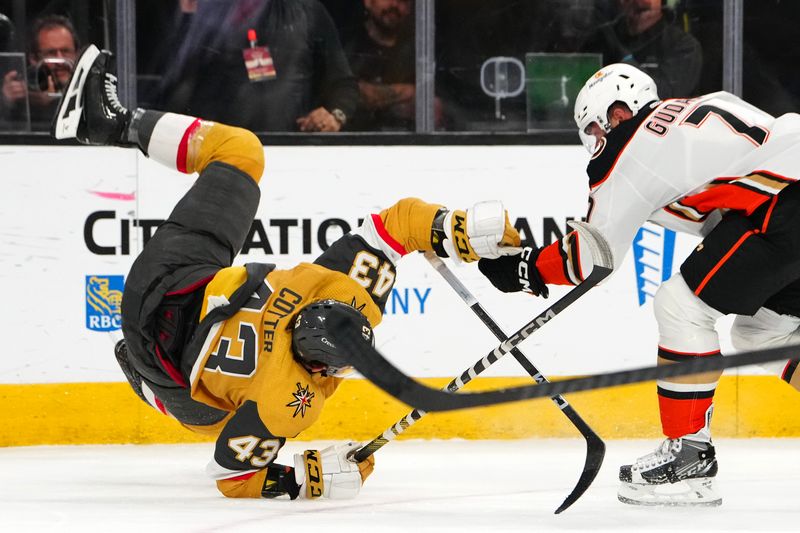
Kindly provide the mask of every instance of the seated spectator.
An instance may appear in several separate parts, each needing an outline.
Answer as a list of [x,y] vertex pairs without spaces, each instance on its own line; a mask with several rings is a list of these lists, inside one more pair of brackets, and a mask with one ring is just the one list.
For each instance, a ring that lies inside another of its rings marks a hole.
[[601,26],[587,40],[582,47],[583,51],[603,53],[603,64],[623,62],[633,65],[645,71],[655,80],[662,98],[695,95],[702,67],[702,51],[698,41],[675,24],[671,12],[662,8],[662,0],[618,0],[621,13],[617,19]]
[[409,20],[412,9],[411,0],[364,0],[365,20],[344,45],[345,52],[351,67],[358,81],[360,97],[359,105],[352,120],[351,129],[359,131],[400,130],[413,131],[415,122],[415,43],[413,37],[413,20]]
[[358,100],[358,86],[348,64],[331,17],[318,0],[206,0],[198,4],[185,40],[176,54],[181,63],[175,71],[165,73],[165,79],[174,81],[164,93],[163,107],[168,110],[244,127],[254,131],[281,132],[338,132],[353,114]]
[[2,117],[11,124],[22,124],[27,122],[26,114],[28,105],[30,112],[31,130],[48,130],[63,90],[68,82],[74,65],[79,45],[78,36],[70,20],[65,17],[57,15],[49,15],[35,20],[30,33],[31,37],[27,74],[12,70],[3,74],[2,101]]

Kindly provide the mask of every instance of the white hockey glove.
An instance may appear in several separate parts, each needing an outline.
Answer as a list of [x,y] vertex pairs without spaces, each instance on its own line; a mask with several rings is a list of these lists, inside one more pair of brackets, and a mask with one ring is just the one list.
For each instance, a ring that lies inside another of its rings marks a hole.
[[[482,201],[467,210],[441,211],[434,221],[432,243],[437,255],[449,257],[466,262],[473,262],[482,258],[495,259],[502,256],[520,253],[520,237],[516,229],[511,224],[501,201]],[[444,234],[442,239],[436,239],[437,231]]]
[[374,468],[374,455],[357,464],[351,455],[361,447],[361,443],[350,442],[336,445],[320,450],[307,450],[302,454],[294,455],[295,479],[300,488],[300,497],[309,499],[323,497],[334,499],[350,499],[357,496],[364,481],[372,472]]

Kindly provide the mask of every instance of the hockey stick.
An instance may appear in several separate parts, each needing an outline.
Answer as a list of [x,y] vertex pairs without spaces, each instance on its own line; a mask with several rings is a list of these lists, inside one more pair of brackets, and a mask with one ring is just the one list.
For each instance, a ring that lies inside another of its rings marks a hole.
[[[526,338],[574,302],[608,275],[610,270],[603,267],[596,267],[585,280],[552,305],[537,316],[515,335],[521,337],[514,344],[510,344],[511,339],[507,340],[500,346],[478,361],[459,376],[455,378],[444,388],[448,391],[456,392],[510,351],[522,338]],[[358,450],[354,456],[357,461],[361,462],[390,441],[399,435],[425,415],[425,411],[420,408],[414,410],[370,442]],[[357,355],[364,365],[369,355],[364,356]],[[354,367],[366,377],[371,378],[354,363]],[[338,326],[348,327],[345,322],[334,323]],[[376,351],[377,358],[384,358]],[[388,392],[393,395],[392,391],[381,387]],[[410,406],[414,403],[405,402]],[[336,337],[342,337],[341,333]]]
[[[507,349],[501,350],[509,340],[480,360],[447,385],[446,390],[454,393],[515,347],[517,343],[531,334],[574,302],[603,279],[609,275],[613,268],[611,251],[605,239],[585,223],[573,222],[572,226],[578,231],[590,249],[595,267],[588,277],[550,307],[538,315],[516,334],[521,338]],[[359,463],[399,435],[425,415],[425,410],[415,409],[399,421],[356,452],[354,456]],[[596,473],[589,477],[586,473],[589,466],[589,457],[579,484],[556,511],[558,514],[577,500],[591,483]],[[604,443],[597,437],[601,451],[592,455],[598,462],[598,470],[604,455]],[[544,379],[532,365],[520,354],[524,362],[523,366],[529,365],[535,380]],[[576,417],[585,428],[578,427],[584,435],[593,431],[574,413]],[[577,491],[585,477],[585,487]],[[574,412],[565,400],[564,405]],[[498,327],[499,335],[505,336]],[[560,403],[554,399],[560,408]]]
[[[584,467],[577,484],[561,505],[555,510],[556,515],[568,508],[583,495],[595,479],[602,465],[605,453],[605,443],[579,415],[563,396],[557,395],[550,398],[575,426],[586,440],[587,452]],[[501,343],[509,339],[498,325],[469,290],[438,256],[429,252],[424,255],[428,261],[433,267],[447,282]],[[537,383],[545,383],[549,382],[534,365],[517,347],[511,349],[511,354]]]
[[482,392],[454,394],[426,386],[405,375],[385,359],[375,348],[365,345],[349,316],[331,317],[331,324],[338,332],[337,339],[348,352],[355,368],[376,385],[406,404],[428,411],[445,411],[505,403],[550,396],[571,392],[583,391],[672,377],[690,375],[781,360],[797,359],[800,352],[800,344],[768,349],[750,351],[723,357],[703,358],[685,362],[613,372],[555,382],[528,385]]

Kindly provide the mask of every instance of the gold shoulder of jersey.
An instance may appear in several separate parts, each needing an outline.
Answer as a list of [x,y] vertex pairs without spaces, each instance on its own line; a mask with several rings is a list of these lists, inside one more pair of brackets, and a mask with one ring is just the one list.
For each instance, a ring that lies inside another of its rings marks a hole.
[[233,266],[222,269],[218,272],[207,286],[205,292],[206,295],[217,295],[229,297],[240,286],[246,281],[247,277],[245,266]]
[[346,274],[338,271],[331,270],[323,266],[310,263],[301,263],[291,269],[285,270],[274,270],[266,278],[277,294],[281,287],[289,287],[303,296],[304,304],[326,299],[335,299],[353,306],[365,315],[374,328],[382,321],[382,313],[369,294],[358,282]]
[[[259,415],[273,434],[289,437],[293,437],[313,424],[319,417],[326,399],[335,391],[337,383],[333,382],[331,378],[320,380],[310,375],[299,365],[284,360],[283,364],[273,365],[269,369],[265,368],[264,378],[259,381],[255,399],[259,408]],[[288,353],[281,358],[290,357]]]
[[206,287],[204,291],[204,299],[201,311],[201,317],[205,317],[207,313],[210,297],[230,299],[231,295],[246,281],[247,275],[245,267],[241,266],[232,266],[220,270]]

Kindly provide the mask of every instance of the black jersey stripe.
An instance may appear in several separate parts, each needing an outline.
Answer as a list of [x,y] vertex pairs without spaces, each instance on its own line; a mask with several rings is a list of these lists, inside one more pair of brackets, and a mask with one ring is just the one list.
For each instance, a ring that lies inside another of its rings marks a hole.
[[712,398],[714,397],[715,389],[708,391],[699,391],[681,392],[668,390],[661,387],[657,387],[657,391],[658,395],[666,398],[680,400],[691,400]]
[[720,351],[716,351],[705,353],[684,353],[673,351],[660,347],[658,349],[658,357],[672,361],[677,362],[685,361],[698,358],[715,357],[722,357]]

